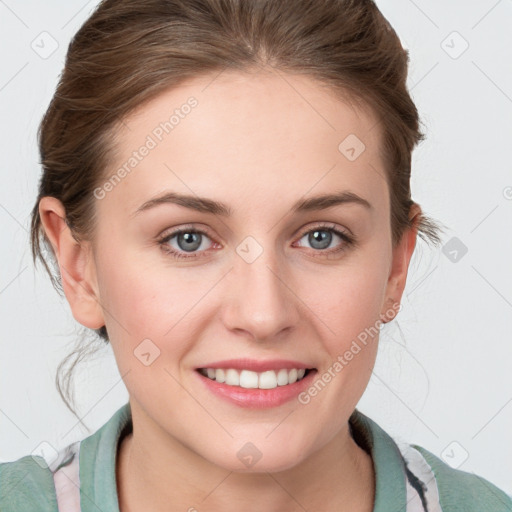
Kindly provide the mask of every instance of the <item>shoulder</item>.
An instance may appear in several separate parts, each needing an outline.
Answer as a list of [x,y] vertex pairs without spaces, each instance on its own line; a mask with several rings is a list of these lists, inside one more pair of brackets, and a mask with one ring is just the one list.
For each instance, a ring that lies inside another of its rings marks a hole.
[[59,508],[66,511],[80,510],[82,493],[86,498],[88,503],[103,503],[103,510],[116,510],[117,504],[115,465],[117,448],[120,437],[132,429],[130,404],[129,402],[116,411],[111,418],[96,431],[84,439],[74,442],[59,450],[47,449],[43,455],[27,455],[15,461],[0,463],[0,512],[58,512]]
[[388,512],[392,510],[407,512],[427,511],[432,512],[512,512],[512,498],[489,481],[473,473],[455,469],[426,449],[415,444],[411,444],[389,434],[370,418],[356,409],[350,419],[354,440],[372,456],[376,477],[375,512]]
[[0,463],[0,511],[5,512],[57,512],[57,503],[53,475],[44,458],[40,456],[27,455],[15,461]]
[[[415,466],[417,472],[420,465],[424,466],[420,471],[430,470],[436,483],[439,499],[439,503],[443,512],[453,512],[461,510],[468,512],[479,512],[483,511],[496,512],[512,512],[512,498],[489,481],[475,474],[453,468],[431,452],[420,446],[413,444],[401,447],[408,466]],[[421,454],[422,458],[411,456],[415,452]]]

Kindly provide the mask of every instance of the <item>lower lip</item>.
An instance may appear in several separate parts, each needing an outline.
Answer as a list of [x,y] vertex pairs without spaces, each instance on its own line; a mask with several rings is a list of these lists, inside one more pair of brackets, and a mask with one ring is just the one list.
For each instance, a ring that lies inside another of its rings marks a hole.
[[204,376],[198,371],[195,372],[207,388],[216,395],[238,406],[246,408],[257,409],[277,407],[288,401],[292,400],[311,384],[314,377],[317,371],[312,369],[307,375],[297,382],[283,386],[279,386],[273,389],[250,389],[237,386],[232,386],[221,383]]

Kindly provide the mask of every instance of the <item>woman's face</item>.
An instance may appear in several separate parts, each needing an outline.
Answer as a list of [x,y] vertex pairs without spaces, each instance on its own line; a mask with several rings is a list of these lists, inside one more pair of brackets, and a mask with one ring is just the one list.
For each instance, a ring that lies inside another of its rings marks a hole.
[[[389,195],[380,151],[381,133],[376,118],[355,109],[309,78],[271,73],[224,73],[198,78],[161,95],[126,119],[117,136],[118,148],[108,175],[117,177],[96,189],[98,224],[91,267],[98,303],[94,327],[105,323],[121,374],[130,395],[134,422],[150,442],[170,438],[214,464],[236,471],[274,471],[290,468],[347,431],[347,421],[369,381],[377,349],[379,319],[400,301],[414,238],[392,251]],[[171,192],[177,200],[142,206]],[[301,381],[285,385],[296,378],[293,368],[310,370]],[[210,376],[227,379],[231,384],[217,382],[204,375],[209,367]],[[339,200],[312,201],[321,196],[338,196]],[[244,385],[235,385],[240,374]]]

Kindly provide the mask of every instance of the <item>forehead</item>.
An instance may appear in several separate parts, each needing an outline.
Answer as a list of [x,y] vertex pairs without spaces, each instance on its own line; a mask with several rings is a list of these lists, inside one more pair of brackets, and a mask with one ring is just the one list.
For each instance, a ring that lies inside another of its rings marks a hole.
[[225,71],[196,78],[166,91],[139,108],[126,118],[116,134],[116,149],[114,163],[108,170],[107,178],[124,168],[123,176],[108,195],[110,207],[119,207],[128,216],[146,199],[166,190],[209,197],[242,206],[252,200],[267,201],[279,198],[282,203],[295,203],[299,197],[347,188],[386,207],[387,187],[381,154],[381,131],[376,119],[368,109],[363,111],[325,86],[308,77],[276,72],[245,72]]

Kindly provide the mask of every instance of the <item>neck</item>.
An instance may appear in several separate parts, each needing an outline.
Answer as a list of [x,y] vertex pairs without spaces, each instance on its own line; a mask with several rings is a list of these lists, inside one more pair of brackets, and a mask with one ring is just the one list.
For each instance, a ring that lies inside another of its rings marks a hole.
[[204,510],[230,512],[242,509],[248,512],[265,510],[269,512],[312,510],[320,512],[336,510],[340,512],[350,511],[369,512],[373,511],[375,480],[372,458],[352,438],[347,424],[329,443],[294,467],[281,472],[238,473],[227,470],[213,464],[174,439],[166,439],[163,450],[161,442],[147,442],[157,439],[135,430],[120,442],[116,467],[120,512],[138,512],[144,510],[163,512],[171,509],[194,512]]

